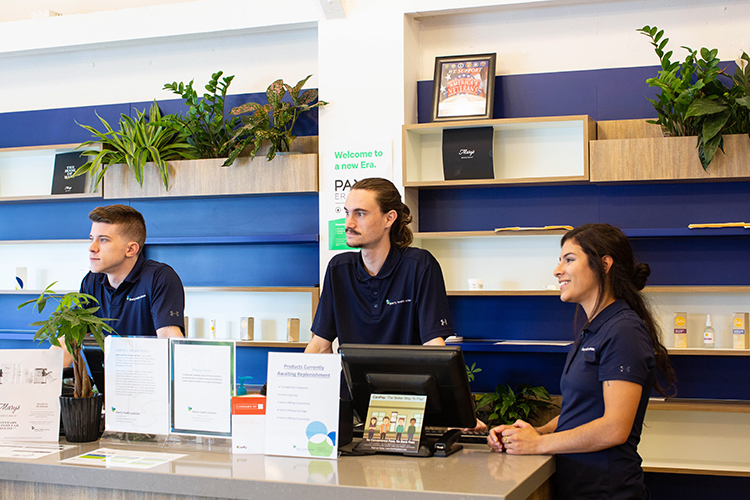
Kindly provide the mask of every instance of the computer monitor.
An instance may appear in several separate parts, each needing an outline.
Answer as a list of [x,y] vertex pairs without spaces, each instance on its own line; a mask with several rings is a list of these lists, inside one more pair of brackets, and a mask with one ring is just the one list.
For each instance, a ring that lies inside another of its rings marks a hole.
[[340,347],[344,374],[353,398],[353,407],[361,417],[366,417],[371,394],[402,394],[427,396],[425,413],[422,430],[427,426],[442,427],[471,428],[476,426],[475,408],[462,353],[460,346],[412,346],[347,344]]
[[83,355],[86,360],[91,376],[98,390],[102,394],[104,394],[105,388],[104,351],[97,345],[83,344],[82,349]]

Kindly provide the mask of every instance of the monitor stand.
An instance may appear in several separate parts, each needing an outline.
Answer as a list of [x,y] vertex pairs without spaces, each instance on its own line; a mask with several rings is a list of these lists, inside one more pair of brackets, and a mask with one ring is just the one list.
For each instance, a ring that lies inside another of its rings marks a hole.
[[360,445],[365,441],[363,440],[358,443],[352,448],[351,453],[358,455],[366,455],[378,453],[399,454],[408,457],[447,457],[463,449],[463,445],[457,443],[462,433],[461,429],[451,429],[447,431],[438,439],[426,436],[423,427],[418,453],[402,453],[395,451],[377,451],[369,449],[361,449]]

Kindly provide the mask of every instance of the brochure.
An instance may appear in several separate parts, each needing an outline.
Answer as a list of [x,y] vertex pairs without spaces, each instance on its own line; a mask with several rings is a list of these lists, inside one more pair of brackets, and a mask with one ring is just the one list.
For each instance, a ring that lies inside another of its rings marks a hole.
[[363,438],[357,449],[401,453],[418,453],[419,445],[426,402],[426,396],[400,395],[371,394]]
[[234,391],[235,343],[231,341],[221,341],[182,339],[172,339],[171,344],[171,381],[172,387],[171,432],[181,434],[220,437],[231,437],[231,399]]
[[60,406],[59,401],[62,385],[63,351],[59,349],[9,349],[0,351],[0,440],[51,441],[57,442],[59,438]]
[[314,354],[269,352],[268,358],[267,397],[265,449],[266,455],[283,455],[297,457],[336,459],[338,450],[339,396],[341,376],[341,358],[339,354]]
[[168,434],[169,428],[168,339],[107,336],[105,340],[105,378],[106,382],[105,401],[106,431],[151,434]]

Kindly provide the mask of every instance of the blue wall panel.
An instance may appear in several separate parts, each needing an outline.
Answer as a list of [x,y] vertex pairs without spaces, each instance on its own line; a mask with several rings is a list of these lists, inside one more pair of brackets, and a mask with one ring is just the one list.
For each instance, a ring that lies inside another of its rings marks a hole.
[[0,240],[70,239],[88,239],[91,226],[88,213],[97,206],[107,204],[104,200],[74,202],[70,201],[58,203],[45,202],[0,204]]
[[[647,98],[655,98],[656,91],[648,86],[646,79],[657,76],[660,66],[635,67],[548,73],[496,76],[493,118],[507,118],[576,115],[588,115],[597,120],[612,120],[656,118],[656,113]],[[430,123],[434,83],[430,80],[417,82],[418,102],[418,123]],[[721,64],[730,76],[735,73],[736,62],[728,61]],[[725,83],[729,85],[728,78]]]
[[318,243],[305,244],[203,245],[147,245],[146,252],[147,258],[167,263],[172,266],[181,278],[185,286],[313,286],[319,283]]
[[271,195],[231,197],[137,200],[132,200],[131,205],[142,213],[147,222],[148,237],[211,236],[265,234],[318,234],[318,194],[314,193],[297,195]]
[[474,297],[452,296],[449,300],[452,320],[456,334],[467,339],[510,339],[573,340],[575,332],[574,321],[576,305],[562,302],[558,296],[538,296],[524,297],[502,296],[478,296]]
[[468,365],[474,364],[483,371],[475,375],[475,381],[471,383],[472,392],[493,392],[498,384],[506,384],[514,388],[521,384],[529,384],[533,386],[543,386],[552,394],[560,394],[559,384],[566,357],[565,354],[531,353],[505,353],[471,352],[465,354],[465,360]]
[[535,226],[567,224],[575,226],[598,220],[599,212],[598,186],[590,185],[578,186],[539,186],[517,187],[431,190],[419,190],[419,231],[473,231],[492,230],[498,227],[513,226]]
[[[91,139],[91,134],[76,123],[92,126],[97,130],[106,131],[96,114],[105,119],[113,129],[117,130],[120,114],[136,117],[136,110],[147,112],[153,101],[140,102],[28,111],[7,113],[0,113],[0,148],[56,144],[80,143]],[[294,128],[295,136],[318,135],[318,109],[314,108],[299,118]],[[234,107],[249,102],[267,103],[266,93],[259,93],[228,95],[225,101],[225,109],[227,113]],[[155,96],[163,114],[183,114],[188,111],[182,99],[165,99]]]

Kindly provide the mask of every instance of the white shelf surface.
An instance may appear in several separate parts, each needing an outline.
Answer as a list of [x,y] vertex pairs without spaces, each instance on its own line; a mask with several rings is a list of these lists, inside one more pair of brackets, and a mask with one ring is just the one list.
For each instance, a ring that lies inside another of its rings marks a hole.
[[473,121],[466,123],[446,123],[406,126],[404,131],[405,183],[424,183],[444,181],[442,151],[443,129],[486,126],[491,126],[495,129],[494,142],[494,174],[496,180],[542,179],[547,180],[579,178],[585,181],[588,177],[585,131],[586,121],[580,117],[570,117],[570,119],[550,119]]
[[558,285],[553,275],[559,254],[560,235],[532,235],[528,234],[511,237],[442,238],[415,238],[415,246],[429,250],[440,264],[444,275],[447,290],[468,290],[468,279],[483,279],[483,291],[544,291],[548,285]]
[[737,475],[750,475],[750,413],[728,413],[685,411],[662,411],[649,409],[646,414],[639,452],[643,458],[643,467],[647,470],[666,470],[673,472]]
[[317,288],[301,289],[297,291],[275,291],[270,288],[266,292],[256,288],[251,291],[237,291],[233,289],[222,290],[218,288],[204,290],[199,287],[187,287],[186,292],[186,303],[185,314],[188,318],[188,334],[190,338],[210,338],[211,319],[216,319],[216,339],[240,340],[240,317],[254,317],[254,341],[285,341],[287,337],[287,318],[300,318],[300,342],[310,341],[313,310],[313,296],[319,293]]
[[53,290],[78,290],[82,279],[89,270],[88,250],[89,240],[50,240],[37,242],[17,241],[9,241],[0,243],[0,294],[16,290],[16,267],[26,267],[27,273],[27,279],[24,288],[30,291],[40,291],[45,289],[50,283],[57,282]]

